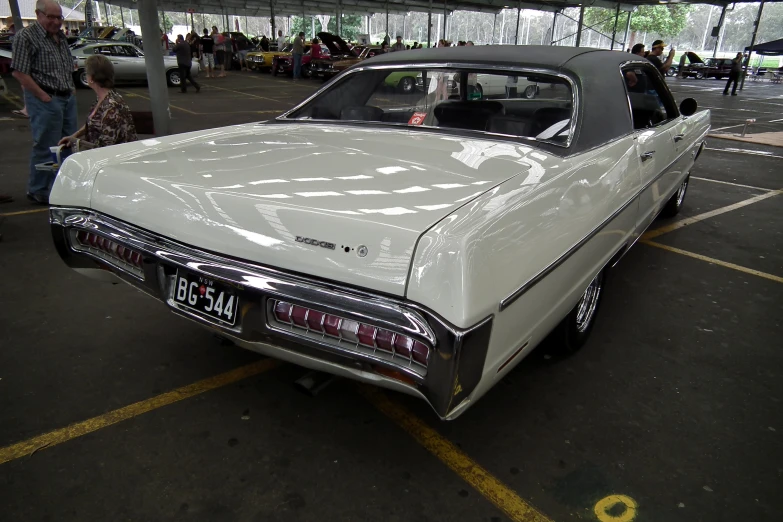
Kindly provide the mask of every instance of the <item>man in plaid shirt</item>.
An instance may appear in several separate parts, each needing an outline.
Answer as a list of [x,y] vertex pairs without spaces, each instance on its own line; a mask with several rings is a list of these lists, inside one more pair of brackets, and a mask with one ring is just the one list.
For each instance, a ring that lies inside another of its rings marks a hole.
[[12,61],[13,75],[23,87],[26,107],[29,114],[33,140],[27,194],[29,199],[39,204],[48,204],[48,196],[56,175],[50,171],[38,171],[34,165],[50,161],[51,154],[49,148],[57,145],[61,138],[73,134],[77,129],[76,99],[74,95],[75,86],[73,81],[74,63],[65,34],[61,29],[63,19],[61,6],[53,0],[37,0],[36,5],[36,22],[18,32],[13,39],[13,54]]

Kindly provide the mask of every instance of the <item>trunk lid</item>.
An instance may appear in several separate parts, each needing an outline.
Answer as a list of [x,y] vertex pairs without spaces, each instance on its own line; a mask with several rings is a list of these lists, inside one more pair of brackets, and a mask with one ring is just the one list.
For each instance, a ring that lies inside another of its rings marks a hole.
[[460,207],[508,179],[528,169],[519,146],[417,131],[308,124],[260,124],[236,126],[143,141],[102,164],[95,180],[90,206],[94,209],[182,243],[254,262],[400,296],[404,295],[413,252],[422,233]]

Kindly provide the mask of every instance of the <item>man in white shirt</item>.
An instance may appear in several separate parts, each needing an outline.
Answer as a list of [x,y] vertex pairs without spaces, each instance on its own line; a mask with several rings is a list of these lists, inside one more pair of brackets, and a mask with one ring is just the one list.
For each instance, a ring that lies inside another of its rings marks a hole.
[[282,51],[284,48],[286,44],[286,40],[284,36],[283,37],[283,32],[282,30],[278,30],[278,34],[277,41],[278,51]]

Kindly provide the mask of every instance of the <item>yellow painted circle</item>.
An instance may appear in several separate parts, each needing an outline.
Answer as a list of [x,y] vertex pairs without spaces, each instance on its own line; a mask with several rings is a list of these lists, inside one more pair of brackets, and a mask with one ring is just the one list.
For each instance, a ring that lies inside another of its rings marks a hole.
[[[602,499],[595,505],[594,510],[596,517],[602,522],[632,522],[636,516],[637,503],[631,498],[624,495],[611,495]],[[608,511],[617,504],[624,504],[625,510],[621,515],[615,516],[609,514]]]

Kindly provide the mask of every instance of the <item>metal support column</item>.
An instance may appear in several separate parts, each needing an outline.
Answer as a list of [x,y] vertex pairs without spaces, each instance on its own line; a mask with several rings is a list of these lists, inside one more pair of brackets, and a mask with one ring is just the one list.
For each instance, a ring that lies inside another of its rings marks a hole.
[[274,4],[274,0],[270,0],[270,9],[271,35],[271,41],[276,43],[277,39],[277,35],[275,19]]
[[713,52],[713,58],[717,57],[717,53],[721,42],[721,30],[723,26],[725,18],[727,7],[728,6],[724,5],[719,19],[718,26],[718,36],[716,36],[716,40]]
[[442,27],[443,35],[443,40],[448,40],[447,35],[447,0],[444,0],[443,19],[443,29]]
[[387,0],[386,4],[386,8],[385,27],[385,36],[388,36],[389,32],[389,17],[388,0]]
[[17,0],[8,0],[14,26],[16,32],[18,32],[24,27],[19,8]]
[[194,31],[195,31],[194,16],[194,15],[191,11],[190,15],[191,21],[191,30]]
[[517,18],[515,34],[515,45],[518,45],[519,26],[520,22],[521,10],[521,0],[519,2],[519,3],[517,11]]
[[495,40],[496,28],[497,17],[497,13],[495,13],[493,21],[492,35],[491,39],[490,44],[494,44]]
[[555,11],[553,17],[552,29],[551,36],[551,40],[550,45],[554,45],[556,38],[555,33],[557,16],[559,11]]
[[126,27],[124,19],[123,9],[120,5],[120,12],[121,22],[124,29]]
[[616,12],[614,25],[612,35],[610,50],[613,50],[614,44],[615,44],[617,27],[619,15],[620,8],[620,4],[618,3],[616,7]]
[[428,23],[427,38],[428,44],[427,48],[431,48],[432,47],[431,42],[432,20],[432,6],[433,0],[430,0],[429,4],[428,19]]
[[629,38],[632,13],[631,11],[628,11],[628,15],[627,20],[623,44],[627,51],[630,48],[628,40]]
[[578,23],[576,38],[575,47],[580,47],[581,43],[581,39],[583,30],[584,14],[585,8],[583,4],[580,8]]
[[343,24],[342,23],[342,1],[338,0],[337,7],[337,16],[336,25],[337,35],[341,37],[342,33]]
[[[163,51],[161,45],[146,45],[144,51],[144,56],[150,101],[156,135],[168,135],[170,131],[170,114],[168,94],[163,58]],[[142,35],[155,35],[159,33],[160,23],[157,10],[157,0],[138,0],[138,11]],[[154,43],[157,37],[152,37]]]
[[750,59],[754,49],[759,25],[761,18],[765,1],[766,0],[761,0],[759,7],[758,13],[753,25],[754,25],[749,51],[745,60],[745,71],[740,75],[742,76],[740,86],[740,90],[743,90],[744,86],[745,78],[749,69]]

